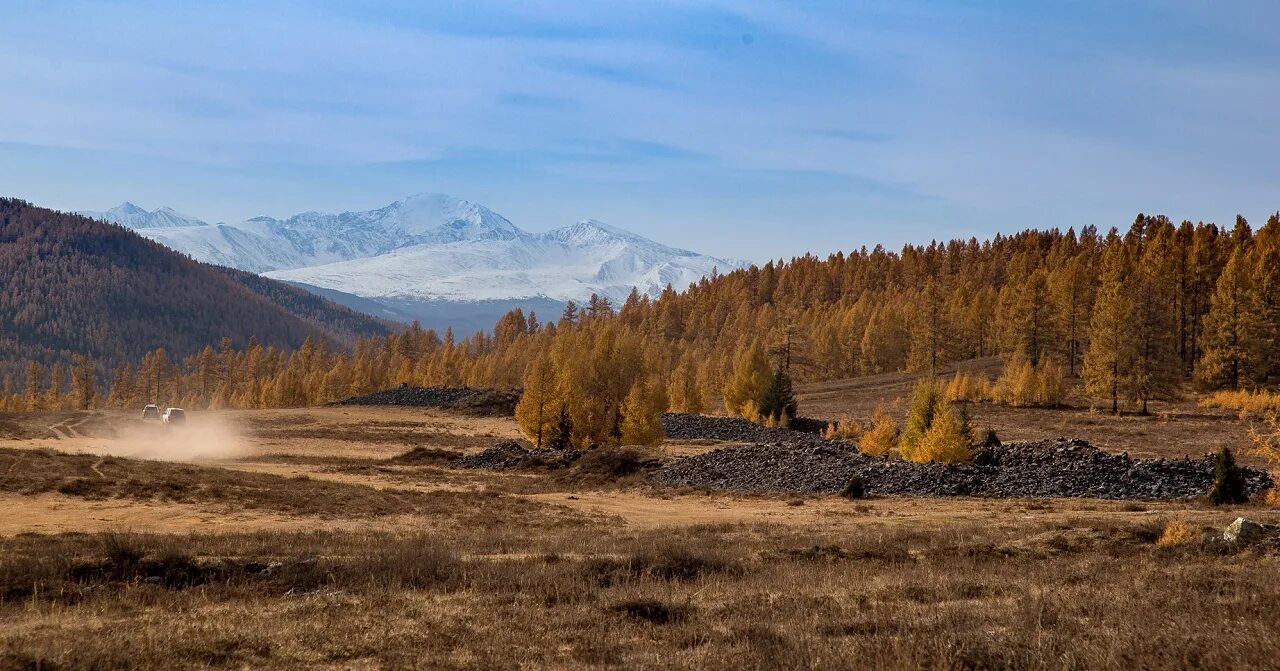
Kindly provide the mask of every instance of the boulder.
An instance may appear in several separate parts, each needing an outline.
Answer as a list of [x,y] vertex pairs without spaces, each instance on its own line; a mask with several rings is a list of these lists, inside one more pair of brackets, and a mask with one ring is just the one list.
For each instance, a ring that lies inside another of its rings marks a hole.
[[1223,531],[1223,537],[1226,542],[1244,544],[1253,543],[1263,538],[1269,530],[1267,526],[1252,520],[1242,517],[1238,517]]

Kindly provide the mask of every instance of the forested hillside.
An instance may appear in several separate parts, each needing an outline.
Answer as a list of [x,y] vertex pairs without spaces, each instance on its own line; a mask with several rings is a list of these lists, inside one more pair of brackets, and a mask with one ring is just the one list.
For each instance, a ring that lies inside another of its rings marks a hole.
[[75,353],[107,365],[140,360],[146,352],[161,346],[174,356],[187,356],[227,335],[240,348],[255,336],[262,342],[288,348],[298,347],[309,337],[324,337],[351,344],[356,338],[389,334],[389,325],[324,300],[293,287],[248,274],[195,262],[121,227],[33,206],[20,200],[0,199],[0,365],[4,373],[15,374],[23,362],[68,362]]
[[115,370],[114,402],[124,405],[158,394],[198,408],[204,405],[254,407],[319,403],[400,383],[525,388],[521,421],[538,436],[571,426],[575,441],[589,443],[648,436],[654,427],[644,424],[659,410],[707,411],[722,408],[734,414],[789,414],[786,390],[792,381],[817,381],[906,369],[929,372],[950,361],[998,354],[1021,369],[1052,378],[1079,377],[1101,407],[1143,409],[1148,400],[1170,397],[1188,389],[1257,388],[1280,380],[1280,217],[1273,217],[1257,233],[1241,218],[1230,229],[1139,215],[1127,231],[1027,231],[1010,236],[905,247],[901,252],[865,248],[820,259],[807,256],[707,278],[681,292],[670,289],[654,301],[635,293],[619,308],[600,298],[545,321],[513,310],[489,332],[459,340],[420,329],[360,341],[351,352],[313,344],[291,355],[255,344],[246,350],[233,339],[180,363],[153,355],[140,367]]

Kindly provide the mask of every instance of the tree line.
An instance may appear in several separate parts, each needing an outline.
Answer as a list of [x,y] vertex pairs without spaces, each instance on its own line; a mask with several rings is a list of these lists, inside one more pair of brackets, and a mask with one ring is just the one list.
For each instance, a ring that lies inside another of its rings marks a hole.
[[[1170,397],[1191,382],[1209,390],[1265,387],[1280,376],[1280,216],[1273,216],[1256,232],[1240,217],[1230,229],[1140,214],[1126,231],[1028,230],[1015,235],[904,246],[897,254],[878,246],[820,258],[810,255],[707,277],[680,293],[670,286],[656,299],[633,292],[620,307],[598,296],[582,306],[571,303],[551,321],[513,309],[493,329],[460,339],[415,326],[384,337],[363,338],[349,351],[313,337],[292,353],[253,342],[238,349],[229,340],[178,360],[154,350],[136,365],[117,366],[99,402],[129,406],[165,398],[190,407],[273,407],[320,403],[399,384],[525,388],[520,419],[534,439],[588,444],[652,440],[656,410],[725,411],[781,421],[795,410],[792,400],[777,401],[795,383],[904,370],[932,372],[949,362],[995,354],[1033,372],[1052,366],[1084,379],[1086,391],[1109,409],[1144,409],[1150,400]],[[6,381],[6,408],[30,396]]]

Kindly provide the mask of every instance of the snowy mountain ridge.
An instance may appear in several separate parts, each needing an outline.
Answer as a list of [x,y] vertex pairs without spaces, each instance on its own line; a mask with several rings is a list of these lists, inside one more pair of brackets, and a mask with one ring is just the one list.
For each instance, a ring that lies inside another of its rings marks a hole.
[[396,305],[398,310],[416,304],[516,301],[534,298],[556,302],[583,301],[595,292],[620,304],[635,286],[641,293],[656,296],[669,284],[680,290],[717,270],[727,272],[746,264],[663,245],[628,231],[591,219],[542,233],[527,233],[500,215],[480,205],[441,194],[414,195],[376,210],[336,213],[305,212],[283,219],[261,216],[236,224],[212,224],[163,208],[149,212],[129,202],[107,211],[82,213],[126,226],[142,235],[202,261],[239,268],[278,279]]

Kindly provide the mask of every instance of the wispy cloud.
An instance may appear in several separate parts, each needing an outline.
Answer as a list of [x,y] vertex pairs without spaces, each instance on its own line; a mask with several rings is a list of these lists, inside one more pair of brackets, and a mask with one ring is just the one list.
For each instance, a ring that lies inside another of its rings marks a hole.
[[[941,3],[910,0],[889,5],[827,1],[705,0],[527,3],[509,0],[450,3],[378,2],[332,6],[300,1],[197,5],[126,2],[20,3],[0,24],[0,182],[14,193],[66,208],[99,208],[127,198],[177,206],[209,219],[232,220],[264,212],[373,206],[418,190],[445,190],[485,202],[534,229],[588,215],[740,257],[828,249],[873,231],[891,242],[1026,226],[1124,222],[1138,209],[1206,219],[1271,210],[1280,144],[1270,113],[1280,102],[1280,77],[1267,30],[1280,11],[1268,5],[1203,8],[1195,3]],[[1129,36],[1154,32],[1162,36],[1163,49]]]

